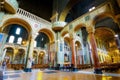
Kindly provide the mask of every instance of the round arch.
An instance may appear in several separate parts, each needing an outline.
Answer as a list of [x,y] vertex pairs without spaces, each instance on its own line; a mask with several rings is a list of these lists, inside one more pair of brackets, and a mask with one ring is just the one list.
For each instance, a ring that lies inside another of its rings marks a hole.
[[61,33],[62,38],[63,37],[68,33],[70,32],[67,31],[65,31]]
[[44,64],[44,62],[45,54],[46,54],[44,50],[41,50],[39,53],[38,58],[39,56],[38,61],[39,64]]
[[42,32],[46,34],[50,40],[50,42],[53,42],[55,39],[54,34],[51,30],[44,28],[43,28],[38,31],[41,32]]
[[14,47],[10,46],[4,46],[4,47],[3,51],[4,50],[8,48],[10,48],[14,50]]
[[26,21],[24,19],[16,18],[11,18],[9,19],[8,19],[5,21],[4,22],[1,28],[2,28],[1,31],[2,31],[9,25],[14,24],[18,24],[22,26],[30,33],[31,33],[32,29],[30,24]]
[[95,31],[95,33],[97,29],[98,31],[98,29],[110,31],[114,36],[115,34],[115,33],[112,29],[105,27],[98,27],[100,28],[96,28]]
[[42,52],[44,56],[46,52],[43,50],[42,49],[39,53],[40,56]]
[[25,53],[25,49],[21,48],[18,49],[18,51],[22,52],[20,53]]
[[92,26],[93,25],[94,25],[99,21],[104,18],[109,17],[113,19],[113,21],[116,21],[114,15],[110,13],[103,13],[99,14],[93,18]]
[[74,27],[74,32],[75,32],[81,28],[84,27],[86,27],[86,25],[82,23],[83,24],[78,24],[78,25]]
[[[101,37],[99,38],[103,39],[107,41],[110,40],[114,40],[114,37],[115,33],[112,29],[104,27],[98,27],[100,28],[96,28],[95,31],[95,37]],[[108,37],[107,38],[107,36],[108,36]]]
[[33,58],[35,54],[36,57],[37,55],[38,57],[38,53],[35,49],[33,52]]
[[120,19],[120,14],[119,14],[115,16],[116,20]]
[[81,48],[81,44],[80,41],[76,40],[75,42],[75,46],[79,46],[77,47]]
[[38,54],[38,52],[39,51],[35,50],[33,52]]
[[12,47],[7,47],[3,48],[8,50],[6,50],[3,60],[5,58],[7,58],[9,62],[11,62],[13,58],[14,52],[14,48]]
[[65,37],[64,40],[66,42],[70,45],[70,38],[69,37]]

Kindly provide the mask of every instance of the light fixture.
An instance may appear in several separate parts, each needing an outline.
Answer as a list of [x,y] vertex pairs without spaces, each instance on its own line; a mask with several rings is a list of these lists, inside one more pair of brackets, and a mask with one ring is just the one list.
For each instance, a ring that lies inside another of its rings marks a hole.
[[89,12],[95,9],[95,6],[93,6],[93,7],[89,9]]
[[115,37],[118,37],[118,34],[115,34]]
[[19,28],[16,29],[16,34],[18,34],[19,36],[21,29]]

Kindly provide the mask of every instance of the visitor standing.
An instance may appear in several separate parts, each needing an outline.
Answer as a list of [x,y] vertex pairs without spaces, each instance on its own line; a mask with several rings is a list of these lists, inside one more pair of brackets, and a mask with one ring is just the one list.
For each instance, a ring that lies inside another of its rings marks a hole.
[[6,58],[2,63],[2,67],[3,71],[6,70],[6,65],[7,63]]

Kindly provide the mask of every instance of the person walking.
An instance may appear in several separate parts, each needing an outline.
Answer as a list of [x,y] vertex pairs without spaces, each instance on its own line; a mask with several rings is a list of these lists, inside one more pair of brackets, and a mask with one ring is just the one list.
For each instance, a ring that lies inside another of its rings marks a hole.
[[6,58],[2,63],[2,68],[4,72],[6,69],[6,65],[7,63]]

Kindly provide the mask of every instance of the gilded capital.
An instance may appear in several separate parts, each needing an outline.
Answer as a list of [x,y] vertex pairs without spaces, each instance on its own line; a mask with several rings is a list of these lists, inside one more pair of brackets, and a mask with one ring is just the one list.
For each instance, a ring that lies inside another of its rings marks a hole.
[[94,33],[95,31],[94,27],[87,27],[86,29],[88,33]]

